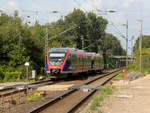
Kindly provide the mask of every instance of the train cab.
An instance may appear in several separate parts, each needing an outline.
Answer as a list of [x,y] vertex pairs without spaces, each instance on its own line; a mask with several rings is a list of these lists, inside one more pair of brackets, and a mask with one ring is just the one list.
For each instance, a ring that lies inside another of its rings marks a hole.
[[48,52],[47,63],[48,67],[47,70],[50,74],[54,75],[63,73],[69,70],[70,69],[71,61],[71,57],[70,59],[71,55],[70,57],[71,52],[75,50],[76,49],[71,48],[73,49],[69,48],[53,48]]

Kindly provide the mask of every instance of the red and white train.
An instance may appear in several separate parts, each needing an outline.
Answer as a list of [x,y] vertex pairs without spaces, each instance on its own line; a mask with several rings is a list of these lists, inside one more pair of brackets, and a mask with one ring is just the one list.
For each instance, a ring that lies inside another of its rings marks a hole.
[[46,56],[47,56],[46,59],[47,64],[46,65],[46,70],[48,74],[49,72],[51,76],[49,77],[54,78],[62,78],[67,76],[76,74],[81,73],[86,73],[95,71],[95,72],[103,70],[104,65],[103,61],[103,57],[98,54],[94,53],[86,52],[84,50],[80,50],[73,48],[53,48],[49,50]]

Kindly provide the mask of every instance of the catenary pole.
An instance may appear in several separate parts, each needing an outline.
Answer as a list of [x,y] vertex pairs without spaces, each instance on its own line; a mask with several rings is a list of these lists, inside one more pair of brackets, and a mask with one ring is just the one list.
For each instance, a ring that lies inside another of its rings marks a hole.
[[128,19],[126,22],[126,68],[128,65]]
[[142,20],[137,20],[139,21],[141,25],[140,28],[140,32],[139,45],[139,50],[140,54],[139,65],[140,71],[142,71],[142,43],[143,29],[143,20],[141,19]]

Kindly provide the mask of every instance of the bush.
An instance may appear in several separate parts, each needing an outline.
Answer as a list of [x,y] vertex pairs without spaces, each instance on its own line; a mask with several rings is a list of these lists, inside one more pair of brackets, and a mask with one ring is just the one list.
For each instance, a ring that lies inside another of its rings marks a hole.
[[[142,49],[142,65],[141,63],[142,67],[142,72],[147,73],[149,73],[150,71],[150,49]],[[140,59],[139,51],[138,51],[135,53],[136,57],[136,61],[134,62],[135,63],[129,66],[129,70],[134,71],[140,71],[140,65],[139,67],[140,61],[139,63]]]
[[14,72],[5,72],[5,75],[4,80],[19,80],[22,74],[22,72],[16,72],[18,71]]
[[1,67],[0,68],[0,80],[3,80],[5,76],[5,75]]

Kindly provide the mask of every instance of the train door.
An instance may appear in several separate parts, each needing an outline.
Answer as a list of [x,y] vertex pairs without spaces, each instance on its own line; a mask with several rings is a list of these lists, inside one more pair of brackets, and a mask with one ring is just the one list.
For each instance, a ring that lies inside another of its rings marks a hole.
[[71,60],[71,56],[69,55],[67,60],[66,63],[67,68],[68,66],[69,71],[72,71]]

